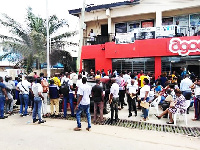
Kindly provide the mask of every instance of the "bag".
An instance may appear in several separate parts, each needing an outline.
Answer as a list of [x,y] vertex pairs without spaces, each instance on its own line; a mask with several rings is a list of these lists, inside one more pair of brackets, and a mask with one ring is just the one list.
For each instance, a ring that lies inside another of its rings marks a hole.
[[41,82],[41,84],[43,88],[43,93],[47,93],[49,88],[49,84],[47,80],[44,78],[43,78]]
[[68,96],[69,94],[69,79],[66,83],[66,81],[62,82],[64,83],[62,84],[60,90],[62,95],[63,93],[64,96]]

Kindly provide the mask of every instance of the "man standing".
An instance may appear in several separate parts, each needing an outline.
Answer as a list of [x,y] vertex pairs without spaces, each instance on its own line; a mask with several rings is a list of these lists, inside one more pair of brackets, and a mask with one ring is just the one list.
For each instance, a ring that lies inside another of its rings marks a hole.
[[119,76],[116,80],[117,80],[117,84],[119,85],[119,103],[120,101],[119,107],[121,103],[121,108],[119,109],[123,109],[123,105],[128,105],[124,102],[125,94],[125,80],[123,79],[123,75],[121,72]]
[[96,79],[96,85],[92,87],[92,97],[94,101],[94,124],[96,124],[97,113],[97,109],[99,105],[100,113],[100,124],[104,123],[103,122],[103,108],[104,104],[103,99],[104,98],[103,93],[103,89],[100,85],[100,79]]
[[82,74],[79,74],[78,77],[77,84],[76,82],[76,87],[75,94],[77,98],[78,101],[80,93],[80,88],[82,85]]
[[136,101],[136,96],[138,88],[139,87],[135,84],[135,80],[133,79],[131,79],[131,84],[128,84],[127,87],[127,94],[128,98],[129,112],[129,116],[127,117],[131,117],[132,116],[131,109],[132,111],[132,107],[135,112],[135,116],[137,116]]
[[13,108],[14,102],[13,98],[12,91],[13,90],[15,86],[14,82],[10,82],[12,81],[10,77],[9,76],[5,76],[5,80],[4,85],[5,83],[8,99],[8,101],[6,101],[5,110],[6,114],[10,114],[10,116],[13,112]]
[[81,113],[83,110],[86,114],[88,123],[88,128],[87,126],[86,130],[90,131],[91,127],[91,123],[90,108],[90,100],[91,88],[90,86],[86,84],[87,80],[86,77],[83,77],[82,80],[83,85],[80,88],[80,95],[75,109],[77,110],[76,115],[77,123],[77,127],[73,129],[76,131],[80,131],[81,129]]
[[50,83],[49,90],[50,104],[51,117],[53,117],[54,115],[54,104],[55,106],[55,110],[56,108],[55,115],[55,117],[58,117],[59,111],[59,88],[58,86],[54,84],[54,80],[51,80]]
[[73,91],[73,83],[71,79],[70,81],[70,73],[67,73],[66,76],[65,80],[62,82],[64,83],[60,83],[63,84],[61,85],[66,84],[66,87],[67,85],[69,89],[69,93],[65,93],[63,94],[64,98],[64,118],[66,118],[67,114],[67,101],[69,100],[71,112],[71,117],[74,117],[74,107],[73,103],[74,97],[72,89]]
[[111,108],[111,125],[113,122],[114,110],[115,112],[115,122],[119,121],[118,120],[118,111],[119,95],[119,86],[116,82],[116,79],[114,78],[111,79],[112,85],[110,91],[110,97],[109,101]]
[[49,84],[46,78],[44,78],[44,73],[40,73],[41,84],[43,88],[43,93],[42,94],[44,98],[42,105],[43,115],[44,118],[47,117],[47,93],[49,89]]
[[39,125],[40,123],[44,123],[46,121],[42,120],[41,113],[42,104],[42,100],[44,100],[44,98],[42,94],[43,90],[42,86],[41,85],[41,79],[39,78],[35,79],[37,80],[37,83],[35,84],[33,84],[32,89],[32,91],[34,95],[34,105],[32,117],[33,119],[33,123],[35,123],[37,121],[36,116],[38,114],[39,123],[38,121]]
[[[23,81],[19,82],[16,89],[19,91],[20,91],[21,96],[20,105],[21,105],[20,108],[20,114],[21,116],[25,116],[28,115],[27,108],[28,110],[29,96],[29,90],[31,87],[31,83],[27,81],[27,77],[25,77],[25,79]],[[23,113],[23,101],[25,106],[25,110]]]
[[[193,85],[192,81],[189,79],[189,75],[187,74],[186,73],[185,79],[182,80],[180,84],[180,89],[182,92],[182,93],[186,100],[190,100],[192,92],[191,90],[191,86]],[[189,114],[189,107],[187,110],[187,114]]]
[[5,99],[7,102],[8,99],[6,91],[5,86],[3,83],[3,79],[4,78],[0,77],[0,119],[4,119],[8,117],[6,116],[4,116],[4,109]]

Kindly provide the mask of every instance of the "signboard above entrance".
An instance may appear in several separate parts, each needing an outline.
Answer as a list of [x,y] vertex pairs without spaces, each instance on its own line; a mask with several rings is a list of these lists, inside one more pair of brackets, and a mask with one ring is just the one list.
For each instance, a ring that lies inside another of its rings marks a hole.
[[185,41],[187,40],[182,40],[179,38],[173,38],[170,40],[169,49],[172,53],[177,53],[182,56],[186,56],[190,54],[188,53],[196,52],[200,52],[200,40],[193,40]]

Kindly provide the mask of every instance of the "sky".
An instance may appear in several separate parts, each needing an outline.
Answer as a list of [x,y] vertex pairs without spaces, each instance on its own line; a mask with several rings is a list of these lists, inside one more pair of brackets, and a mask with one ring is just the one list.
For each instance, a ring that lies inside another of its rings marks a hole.
[[[24,21],[26,17],[27,9],[29,7],[31,7],[34,14],[43,18],[46,18],[46,0],[0,0],[1,4],[0,5],[0,17],[2,13],[8,14],[7,15],[15,20],[21,24],[25,26],[26,25]],[[79,18],[69,14],[68,11],[73,9],[82,8],[83,2],[83,0],[48,0],[48,15],[55,15],[60,19],[64,19],[68,20],[69,28],[66,27],[60,30],[56,33],[56,35],[68,31],[72,31],[79,30]],[[96,5],[114,3],[112,2],[126,1],[124,0],[85,0],[85,4],[92,4]],[[6,35],[10,36],[10,33],[6,29],[1,26],[0,27],[0,34],[2,35]],[[70,41],[77,42],[79,41],[79,37],[77,34],[78,37],[74,37],[70,39]],[[70,48],[68,49],[72,49],[74,48]],[[76,54],[73,55],[77,55],[77,52]]]
[[[26,17],[26,9],[29,7],[31,7],[34,14],[41,16],[42,18],[46,18],[46,0],[0,0],[1,3],[0,8],[0,14],[5,13],[12,18],[19,22],[23,24]],[[79,8],[81,8],[83,4],[83,0],[48,0],[48,14],[51,15],[55,14],[56,15],[61,19],[67,19],[70,26],[70,28],[77,28],[77,30],[79,26],[78,22],[78,18],[71,15],[69,15],[68,10]],[[86,0],[86,4],[96,4],[96,5],[100,4],[111,3],[120,1],[124,1],[122,0]]]

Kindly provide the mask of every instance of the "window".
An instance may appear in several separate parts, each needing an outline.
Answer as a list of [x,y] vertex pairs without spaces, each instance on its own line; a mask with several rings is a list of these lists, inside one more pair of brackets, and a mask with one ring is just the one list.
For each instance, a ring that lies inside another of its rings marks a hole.
[[116,24],[115,25],[115,33],[127,33],[127,23],[118,23]]

